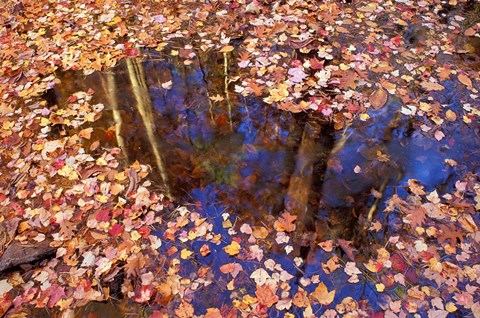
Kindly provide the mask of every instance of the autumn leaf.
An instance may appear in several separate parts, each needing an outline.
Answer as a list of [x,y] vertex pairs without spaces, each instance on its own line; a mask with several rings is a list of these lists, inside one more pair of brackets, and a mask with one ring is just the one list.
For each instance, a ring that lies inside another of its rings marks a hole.
[[225,274],[226,274],[230,273],[234,279],[242,270],[243,272],[243,268],[241,264],[237,263],[229,263],[221,266],[220,267],[220,271]]
[[277,102],[283,101],[289,94],[287,88],[288,90],[288,85],[284,83],[278,83],[276,87],[272,88],[269,89],[269,92],[270,96],[264,99],[264,101],[270,104]]
[[470,78],[465,75],[466,74],[461,73],[460,75],[459,73],[457,77],[460,82],[469,88],[473,87],[472,86],[472,82]]
[[354,242],[352,241],[347,241],[342,239],[338,239],[338,244],[351,260],[355,260],[353,259],[355,258],[354,253],[358,250],[353,247],[350,245]]
[[296,294],[294,296],[292,301],[295,306],[302,308],[304,308],[310,305],[310,301],[308,297],[307,296],[307,292],[303,289],[300,287],[299,287]]
[[288,212],[284,212],[274,223],[274,227],[277,231],[282,232],[291,232],[295,230],[296,226],[294,223],[297,218],[297,216],[296,215],[292,215]]
[[308,296],[312,299],[315,300],[321,304],[326,306],[332,303],[334,299],[336,291],[334,290],[329,292],[326,286],[323,282],[321,282],[314,291]]
[[235,255],[239,254],[241,248],[240,244],[235,241],[232,241],[230,245],[228,245],[223,248],[225,252],[231,256],[235,256]]
[[274,305],[279,299],[277,295],[273,292],[269,285],[264,285],[262,286],[257,286],[256,293],[255,293],[258,300],[261,303],[268,307],[270,307]]
[[381,88],[378,88],[369,98],[370,103],[375,109],[379,109],[383,107],[386,103],[388,99],[388,95],[386,91]]
[[430,90],[437,91],[443,90],[445,87],[437,83],[426,81],[420,83],[420,86],[426,90]]
[[183,300],[175,311],[175,317],[180,318],[189,318],[194,316],[194,307],[189,303]]

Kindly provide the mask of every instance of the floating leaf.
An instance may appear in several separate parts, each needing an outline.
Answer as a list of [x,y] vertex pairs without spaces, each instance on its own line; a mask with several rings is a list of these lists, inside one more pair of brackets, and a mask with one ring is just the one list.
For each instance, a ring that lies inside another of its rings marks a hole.
[[317,301],[322,305],[328,306],[334,299],[336,291],[334,290],[330,292],[328,290],[326,286],[322,281],[317,287],[314,292],[310,293],[310,298],[312,298]]
[[240,244],[235,241],[232,241],[231,244],[224,247],[224,251],[231,256],[233,256],[239,254],[241,248]]
[[379,109],[383,107],[386,103],[388,99],[388,95],[387,93],[384,89],[380,88],[379,88],[371,95],[370,95],[369,99],[370,103],[375,109]]
[[444,89],[445,87],[437,83],[425,81],[420,83],[421,87],[425,89],[426,90],[430,90],[439,91]]
[[470,88],[472,87],[472,82],[470,78],[465,75],[466,74],[461,73],[460,75],[459,73],[457,77],[460,82]]

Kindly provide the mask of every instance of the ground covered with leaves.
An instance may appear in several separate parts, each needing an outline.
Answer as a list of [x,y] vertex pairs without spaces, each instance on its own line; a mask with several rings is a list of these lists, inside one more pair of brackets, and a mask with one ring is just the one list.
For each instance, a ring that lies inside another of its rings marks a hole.
[[[401,99],[397,115],[415,119],[422,134],[447,147],[454,145],[453,130],[468,131],[479,139],[479,68],[480,6],[476,1],[438,0],[410,1],[256,1],[85,1],[25,1],[0,3],[0,55],[2,59],[0,78],[1,147],[0,188],[0,312],[5,317],[27,317],[45,307],[55,315],[72,316],[76,307],[116,297],[130,299],[145,317],[262,317],[266,316],[303,317],[480,317],[480,186],[478,164],[445,160],[445,167],[468,167],[457,173],[451,187],[432,189],[419,178],[404,184],[407,195],[392,195],[374,214],[364,215],[365,235],[373,238],[367,247],[343,238],[321,239],[296,235],[303,217],[286,210],[266,224],[247,224],[228,211],[221,215],[221,226],[195,209],[178,206],[150,186],[148,162],[123,163],[121,149],[105,147],[102,140],[92,140],[93,123],[101,117],[104,105],[93,102],[96,87],[70,95],[61,106],[49,102],[48,91],[59,84],[58,72],[79,70],[89,74],[116,66],[121,59],[140,59],[145,47],[180,58],[185,66],[196,62],[200,54],[212,54],[225,64],[225,96],[209,96],[214,103],[229,103],[229,95],[253,97],[287,112],[312,112],[331,122],[337,131],[348,128],[353,122],[369,125],[373,111],[381,111],[391,97]],[[315,254],[314,261],[300,257],[299,248],[309,244]],[[385,154],[376,153],[378,162],[386,161]],[[167,82],[160,85],[167,90],[171,84]]]

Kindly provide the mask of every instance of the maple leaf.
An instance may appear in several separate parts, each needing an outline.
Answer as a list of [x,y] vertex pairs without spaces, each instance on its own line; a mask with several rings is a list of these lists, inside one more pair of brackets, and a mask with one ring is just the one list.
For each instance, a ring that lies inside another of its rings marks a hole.
[[437,83],[424,81],[420,83],[420,86],[426,90],[432,90],[436,91],[443,90],[445,87]]
[[270,277],[270,276],[266,270],[262,268],[260,268],[256,270],[250,275],[250,278],[254,279],[256,284],[260,286],[263,286]]
[[308,297],[307,298],[307,293],[305,290],[300,287],[299,287],[297,292],[294,296],[292,301],[295,306],[303,308],[306,307],[310,305],[310,301]]
[[277,302],[278,302],[279,298],[272,290],[269,285],[264,285],[262,286],[258,286],[255,293],[258,300],[261,303],[268,307],[274,306],[273,305]]
[[279,219],[274,222],[274,227],[277,231],[282,232],[291,232],[295,230],[296,226],[294,223],[297,218],[297,216],[296,215],[292,215],[288,212],[284,212]]
[[321,282],[314,291],[308,297],[312,298],[317,301],[322,305],[326,306],[333,302],[335,295],[336,291],[334,290],[330,292],[328,290],[326,286],[323,282]]
[[241,248],[240,244],[235,241],[232,241],[230,245],[228,245],[223,248],[225,252],[231,256],[233,256],[239,254]]

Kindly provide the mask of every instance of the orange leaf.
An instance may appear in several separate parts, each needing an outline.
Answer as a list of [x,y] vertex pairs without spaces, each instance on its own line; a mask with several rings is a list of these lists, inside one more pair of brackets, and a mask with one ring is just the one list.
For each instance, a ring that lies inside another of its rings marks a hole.
[[325,284],[322,281],[317,287],[314,292],[310,294],[310,297],[317,301],[322,305],[329,305],[334,299],[335,294],[335,290],[329,292]]
[[388,95],[386,91],[380,88],[379,87],[371,96],[370,94],[369,100],[371,104],[375,109],[379,109],[385,105],[387,101],[388,97]]
[[294,223],[298,216],[292,215],[288,212],[284,212],[278,220],[274,222],[274,227],[277,231],[282,232],[290,232],[294,231],[296,227]]
[[292,302],[295,306],[303,308],[308,306],[310,305],[310,301],[307,297],[307,292],[301,288],[299,287],[298,291],[297,292],[294,296]]
[[472,82],[470,78],[469,78],[464,74],[458,74],[458,79],[460,82],[468,87],[472,87]]
[[265,306],[270,307],[276,303],[279,299],[277,295],[272,291],[269,285],[266,285],[262,286],[258,286],[256,292],[257,299],[258,299],[260,303],[264,304]]

